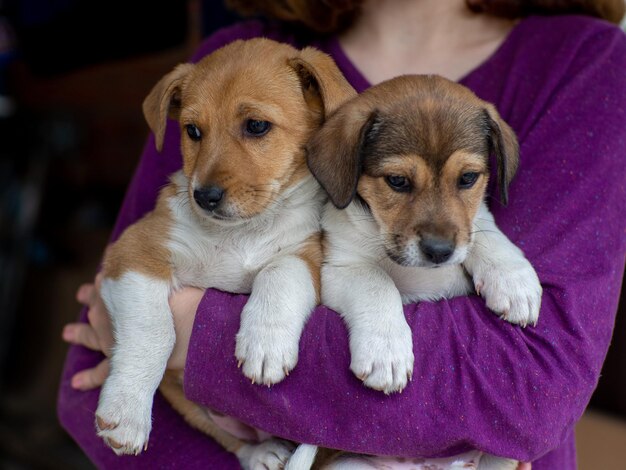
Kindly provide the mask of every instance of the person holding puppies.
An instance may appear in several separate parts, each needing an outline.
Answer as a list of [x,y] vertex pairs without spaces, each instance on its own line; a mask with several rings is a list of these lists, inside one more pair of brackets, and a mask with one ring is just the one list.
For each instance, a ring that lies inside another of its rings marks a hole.
[[[510,189],[508,207],[501,207],[494,196],[488,202],[501,230],[522,248],[537,271],[543,286],[543,301],[538,326],[524,329],[499,321],[477,296],[406,306],[405,312],[414,337],[415,367],[412,383],[401,393],[387,397],[363,387],[349,372],[347,337],[339,316],[320,306],[311,317],[302,337],[299,364],[285,381],[270,389],[250,384],[236,367],[234,342],[245,297],[217,291],[182,290],[170,298],[177,328],[176,344],[168,367],[184,369],[186,397],[279,437],[368,454],[410,457],[446,457],[474,449],[533,463],[533,469],[576,469],[573,430],[595,387],[610,340],[624,266],[625,243],[622,218],[626,210],[625,170],[620,160],[626,152],[626,39],[619,29],[605,20],[618,22],[625,10],[622,0],[585,1],[418,0],[289,2],[231,2],[242,9],[287,21],[279,24],[247,21],[216,33],[202,44],[193,61],[234,40],[265,36],[300,47],[311,45],[331,55],[358,93],[383,80],[407,73],[438,74],[469,87],[482,99],[493,103],[518,136],[521,156],[519,172]],[[71,347],[60,389],[59,414],[64,426],[100,468],[130,465],[183,467],[238,468],[236,458],[191,428],[157,396],[153,412],[154,422],[149,449],[137,457],[119,458],[99,442],[92,425],[98,391],[89,389],[101,383],[108,369],[99,353]],[[148,144],[117,221],[113,237],[153,207],[158,189],[180,165],[177,128],[168,125],[161,154]],[[68,326],[65,339],[102,351],[111,345],[97,289],[88,284],[80,289],[78,299],[90,307],[80,323]]]

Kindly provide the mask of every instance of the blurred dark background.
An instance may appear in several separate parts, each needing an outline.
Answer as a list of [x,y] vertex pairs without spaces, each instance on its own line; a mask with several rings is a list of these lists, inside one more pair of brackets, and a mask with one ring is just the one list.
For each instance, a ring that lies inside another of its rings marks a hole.
[[67,346],[59,339],[63,325],[76,319],[79,307],[74,298],[76,287],[92,278],[148,132],[141,110],[142,101],[154,84],[177,64],[187,60],[204,36],[239,19],[218,1],[184,0],[109,0],[103,3],[90,0],[0,0],[0,469],[80,469],[92,466],[58,424],[55,408],[58,383]]
[[[187,60],[203,36],[239,19],[215,0],[165,0],[157,3],[144,0],[95,2],[91,0],[0,0],[0,469],[88,469],[92,466],[58,424],[55,408],[57,387],[67,346],[59,339],[63,325],[75,319],[80,308],[73,299],[78,285],[92,279],[147,134],[140,106],[151,87],[176,64]],[[605,418],[620,431],[626,429],[619,419],[626,419],[626,306],[622,298],[614,339],[592,406],[602,419],[591,422],[585,435],[602,436]],[[610,467],[590,466],[592,470]]]

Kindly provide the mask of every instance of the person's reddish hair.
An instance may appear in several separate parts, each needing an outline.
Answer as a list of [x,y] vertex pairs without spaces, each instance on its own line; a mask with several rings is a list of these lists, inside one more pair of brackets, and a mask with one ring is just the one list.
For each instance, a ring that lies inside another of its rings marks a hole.
[[489,13],[498,16],[513,18],[524,17],[533,14],[545,15],[562,14],[582,14],[600,18],[615,23],[620,23],[626,11],[626,3],[622,0],[466,0],[468,7],[474,11]]
[[231,8],[244,16],[262,15],[271,19],[301,24],[314,32],[323,33],[331,33],[342,29],[355,15],[364,0],[226,0],[226,4]]
[[[300,24],[313,31],[320,33],[333,33],[348,25],[357,13],[364,0],[225,0],[228,6],[244,16],[261,15],[273,19]],[[533,14],[545,15],[564,14],[581,14],[601,18],[618,24],[626,12],[626,3],[622,0],[466,0],[467,5],[472,11],[481,12],[503,17],[514,18],[524,17]]]

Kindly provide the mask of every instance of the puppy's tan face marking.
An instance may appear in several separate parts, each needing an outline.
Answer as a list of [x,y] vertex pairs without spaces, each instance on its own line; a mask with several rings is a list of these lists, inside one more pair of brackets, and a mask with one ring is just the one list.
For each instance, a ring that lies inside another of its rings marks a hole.
[[181,132],[181,146],[183,157],[183,171],[189,179],[189,194],[191,205],[198,215],[227,223],[237,223],[260,214],[279,201],[286,191],[309,174],[306,164],[304,145],[310,135],[338,105],[356,94],[328,56],[309,47],[299,51],[290,46],[265,39],[252,39],[247,41],[236,41],[216,51],[198,63],[180,65],[158,83],[144,102],[144,115],[155,133],[157,148],[162,145],[166,115],[178,121]]
[[488,128],[484,108],[478,100],[473,101],[433,93],[427,96],[406,98],[378,112],[363,146],[363,170],[357,186],[357,193],[368,205],[379,226],[386,254],[397,263],[410,266],[426,266],[444,264],[455,264],[463,261],[472,240],[472,223],[483,197],[488,177],[487,165],[489,154]]
[[[304,176],[307,172],[302,144],[316,125],[317,119],[307,108],[296,76],[285,63],[282,67],[259,67],[253,75],[238,69],[193,74],[197,77],[186,87],[182,95],[182,108],[180,117],[184,163],[183,170],[190,180],[190,197],[203,188],[219,188],[222,194],[219,206],[209,214],[218,219],[246,219],[261,213],[277,200],[282,192]],[[197,139],[187,134],[190,125],[199,130],[201,137]],[[199,205],[194,205],[199,213],[204,213]]]
[[[402,155],[395,157],[388,156],[368,167],[358,182],[358,194],[368,205],[379,227],[385,250],[389,257],[401,265],[414,266],[428,266],[434,264],[453,264],[462,262],[472,239],[473,219],[483,198],[488,179],[486,160],[484,156],[460,150],[453,153],[445,162],[440,171],[419,155]],[[428,244],[430,240],[438,240],[440,244],[447,241],[452,250],[444,260],[442,252],[438,254],[431,249],[429,254],[424,253],[424,243]]]

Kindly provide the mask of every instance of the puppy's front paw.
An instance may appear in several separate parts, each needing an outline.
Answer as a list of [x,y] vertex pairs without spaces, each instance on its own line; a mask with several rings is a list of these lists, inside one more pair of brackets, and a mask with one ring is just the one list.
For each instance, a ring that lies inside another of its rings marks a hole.
[[109,393],[105,394],[103,390],[96,413],[96,427],[98,436],[104,439],[105,443],[114,450],[117,455],[129,454],[136,455],[147,449],[149,436],[151,428],[151,400],[146,403],[121,391],[117,394]]
[[296,365],[298,360],[299,337],[295,335],[286,329],[277,326],[269,327],[258,321],[243,323],[236,337],[236,349],[235,354],[245,376],[252,380],[252,383],[271,385],[282,381]]
[[362,330],[350,331],[351,370],[368,387],[382,391],[386,394],[403,391],[412,376],[414,360],[411,331],[405,321],[382,325],[375,330],[366,331]]
[[244,470],[279,470],[284,468],[288,460],[291,456],[295,447],[292,443],[280,439],[272,438],[258,444],[245,445],[237,451],[237,455]]
[[503,263],[498,265],[486,264],[480,266],[474,271],[473,278],[476,292],[485,299],[487,307],[497,313],[506,321],[523,326],[536,325],[541,304],[542,288],[536,273],[530,263],[525,258],[508,264]]

